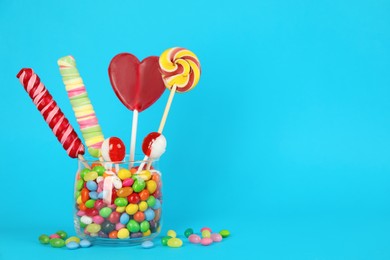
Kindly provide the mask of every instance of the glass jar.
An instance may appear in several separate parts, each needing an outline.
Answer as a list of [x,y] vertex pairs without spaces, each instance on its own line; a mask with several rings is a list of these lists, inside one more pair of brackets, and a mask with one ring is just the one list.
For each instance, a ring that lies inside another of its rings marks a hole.
[[93,244],[109,245],[135,245],[147,240],[151,240],[157,236],[161,229],[162,193],[161,173],[158,167],[157,160],[150,163],[143,161],[129,161],[127,156],[123,162],[102,162],[94,160],[78,160],[78,169],[75,180],[74,199],[74,223],[76,232],[80,237],[90,240]]

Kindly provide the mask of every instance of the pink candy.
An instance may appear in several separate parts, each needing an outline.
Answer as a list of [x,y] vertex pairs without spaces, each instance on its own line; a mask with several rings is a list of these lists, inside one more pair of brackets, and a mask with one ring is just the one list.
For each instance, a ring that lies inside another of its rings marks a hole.
[[131,187],[133,185],[134,181],[134,179],[130,178],[126,178],[128,179],[124,179],[122,182],[122,187]]
[[197,244],[201,242],[201,240],[200,236],[199,236],[195,234],[191,234],[188,238],[191,243]]
[[207,227],[203,227],[202,229],[201,227],[201,232],[202,232],[206,230],[208,230],[211,234],[212,230],[211,229]]
[[222,241],[222,237],[221,235],[217,233],[212,233],[210,238],[211,238],[213,242],[218,242]]
[[100,225],[101,224],[104,222],[104,218],[102,216],[98,215],[97,215],[92,218],[93,222]]
[[116,230],[119,230],[125,227],[126,226],[120,223],[117,223],[116,226]]
[[60,235],[56,234],[53,234],[49,236],[50,239],[57,238],[61,238]]
[[207,246],[211,244],[213,241],[211,238],[203,237],[205,238],[202,238],[200,242],[203,246]]

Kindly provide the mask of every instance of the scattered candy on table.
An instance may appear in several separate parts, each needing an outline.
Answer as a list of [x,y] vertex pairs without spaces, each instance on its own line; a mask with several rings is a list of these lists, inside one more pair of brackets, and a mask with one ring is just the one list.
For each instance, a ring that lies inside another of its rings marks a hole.
[[38,239],[41,244],[49,244],[54,248],[60,248],[65,247],[68,249],[72,250],[76,249],[80,247],[89,247],[92,245],[90,241],[83,239],[85,240],[79,240],[81,239],[75,236],[68,237],[67,233],[64,231],[59,231],[54,234],[50,236],[50,237],[44,234],[40,235]]
[[153,247],[154,245],[155,244],[151,241],[144,241],[141,245],[143,248],[148,249]]

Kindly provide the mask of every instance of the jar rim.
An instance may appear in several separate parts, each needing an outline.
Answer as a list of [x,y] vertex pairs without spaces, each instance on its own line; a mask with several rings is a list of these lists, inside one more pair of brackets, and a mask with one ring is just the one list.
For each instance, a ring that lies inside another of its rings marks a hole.
[[[122,164],[126,164],[130,163],[137,164],[146,163],[150,162],[155,163],[159,161],[159,158],[150,160],[151,159],[147,157],[143,154],[135,154],[134,159],[135,160],[130,160],[130,155],[128,154],[126,154],[123,160],[119,161],[110,161],[100,160],[100,158],[97,158],[90,155],[84,155],[84,156],[80,158],[79,156],[77,159],[78,161],[84,163],[93,163],[98,162],[105,163]],[[147,158],[149,159],[144,159]]]

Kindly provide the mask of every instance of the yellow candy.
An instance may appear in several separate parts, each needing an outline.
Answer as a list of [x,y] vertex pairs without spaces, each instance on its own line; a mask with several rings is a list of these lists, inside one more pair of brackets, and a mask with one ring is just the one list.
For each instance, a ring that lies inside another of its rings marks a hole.
[[117,207],[116,210],[117,212],[122,213],[126,210],[126,206],[121,206],[123,207]]
[[150,236],[151,234],[151,230],[149,229],[145,232],[143,232],[143,236]]
[[157,183],[154,180],[150,180],[146,182],[146,186],[148,191],[149,191],[150,194],[152,194],[156,191],[157,187]]
[[82,202],[81,196],[82,195],[78,196],[77,200],[77,204],[81,204]]
[[172,238],[176,238],[177,235],[175,231],[173,230],[169,230],[168,229],[167,236],[171,236]]
[[125,211],[126,209],[126,213],[130,215],[134,215],[138,210],[138,208],[139,208],[137,204],[129,204],[128,206],[127,204]]
[[151,172],[148,170],[144,170],[139,174],[139,178],[140,177],[144,180],[146,181],[151,179]]
[[87,181],[94,180],[98,177],[98,173],[95,171],[89,171],[91,172],[87,172],[84,176],[84,181]]
[[211,234],[209,230],[203,230],[201,234],[202,234],[202,237],[206,238],[210,238],[211,236]]
[[117,236],[120,239],[125,239],[129,237],[130,233],[128,229],[126,228],[122,228],[118,231]]
[[182,246],[183,244],[182,240],[177,238],[172,238],[168,240],[168,246],[173,248],[177,248]]
[[145,201],[143,201],[139,203],[139,210],[143,212],[147,210],[148,206],[147,202]]
[[128,169],[122,168],[118,171],[118,177],[122,180],[126,179],[131,177],[131,173]]
[[70,242],[74,242],[79,243],[80,242],[80,238],[73,236],[71,238],[70,236],[67,240],[66,238],[65,244],[68,244]]

